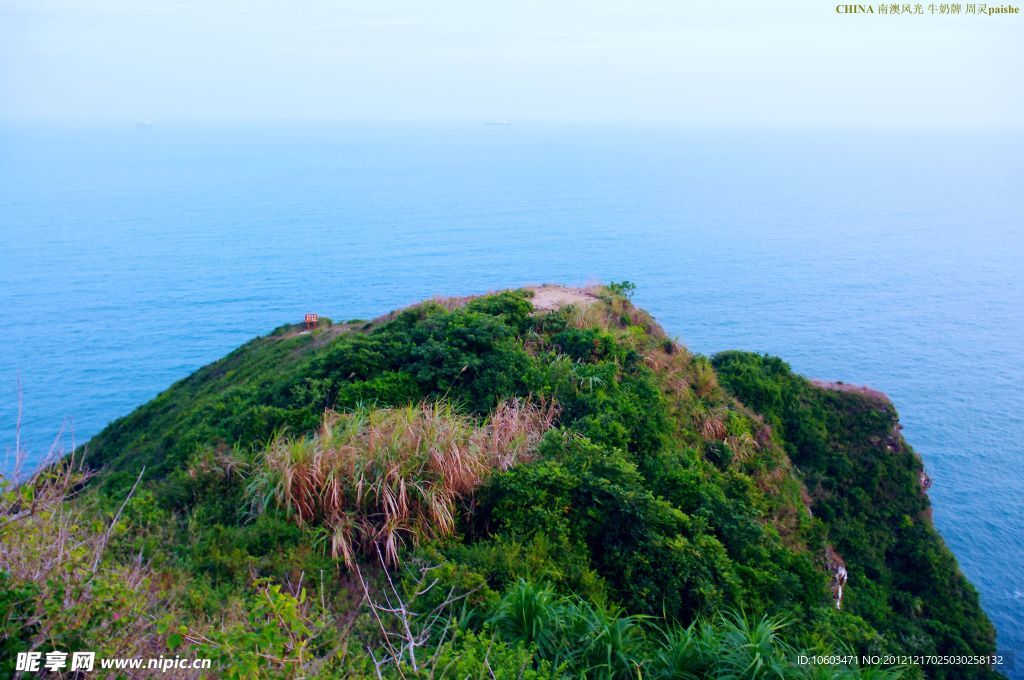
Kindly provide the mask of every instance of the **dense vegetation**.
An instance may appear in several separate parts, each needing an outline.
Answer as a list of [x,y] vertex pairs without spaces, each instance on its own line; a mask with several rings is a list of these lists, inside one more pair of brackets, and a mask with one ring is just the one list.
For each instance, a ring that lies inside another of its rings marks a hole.
[[95,649],[110,655],[211,657],[218,676],[239,677],[665,678],[708,677],[989,677],[987,668],[932,666],[887,669],[799,664],[800,654],[991,654],[994,634],[973,592],[930,523],[918,459],[899,436],[892,404],[875,396],[814,386],[774,358],[731,352],[710,359],[691,355],[628,301],[629,286],[612,285],[587,304],[535,312],[527,290],[465,300],[428,302],[372,322],[324,323],[309,334],[287,325],[196,372],[93,438],[80,468],[69,458],[22,485],[0,488],[0,672],[24,649]]

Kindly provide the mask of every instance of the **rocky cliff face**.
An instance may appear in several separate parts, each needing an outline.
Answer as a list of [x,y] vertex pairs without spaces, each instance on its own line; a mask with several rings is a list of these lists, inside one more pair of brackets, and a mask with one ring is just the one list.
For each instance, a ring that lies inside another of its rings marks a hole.
[[[907,647],[918,649],[992,649],[994,632],[979,605],[976,593],[957,568],[956,562],[932,526],[930,505],[926,493],[931,483],[917,454],[903,438],[894,406],[883,393],[864,387],[804,380],[776,358],[727,352],[714,359],[720,377],[729,390],[780,430],[787,450],[809,492],[813,514],[829,528],[825,565],[833,573],[832,590],[844,610],[870,621],[887,641],[911,641]],[[954,678],[963,671],[949,671]]]

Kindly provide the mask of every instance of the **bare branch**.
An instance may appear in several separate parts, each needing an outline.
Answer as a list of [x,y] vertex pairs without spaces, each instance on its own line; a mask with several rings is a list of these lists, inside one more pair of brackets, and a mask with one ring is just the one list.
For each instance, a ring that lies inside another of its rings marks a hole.
[[92,566],[92,571],[95,572],[98,568],[100,560],[112,533],[125,507],[134,494],[138,485],[144,474],[146,468],[143,466],[138,476],[128,494],[125,498],[103,536],[96,550]]

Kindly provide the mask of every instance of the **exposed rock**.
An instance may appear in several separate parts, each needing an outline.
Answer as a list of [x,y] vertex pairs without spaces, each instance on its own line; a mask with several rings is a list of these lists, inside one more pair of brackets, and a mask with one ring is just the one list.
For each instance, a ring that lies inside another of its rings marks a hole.
[[825,562],[827,570],[832,574],[831,588],[837,609],[841,608],[844,587],[848,579],[848,573],[843,559],[829,544],[825,551]]

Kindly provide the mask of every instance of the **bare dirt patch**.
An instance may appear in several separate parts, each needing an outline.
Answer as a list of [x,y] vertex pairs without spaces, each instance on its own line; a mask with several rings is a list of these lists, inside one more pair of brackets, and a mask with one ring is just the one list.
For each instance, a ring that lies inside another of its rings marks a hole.
[[598,300],[598,298],[586,289],[574,288],[552,285],[544,285],[527,288],[533,291],[534,295],[531,301],[536,310],[547,311],[555,310],[568,305],[584,306]]

